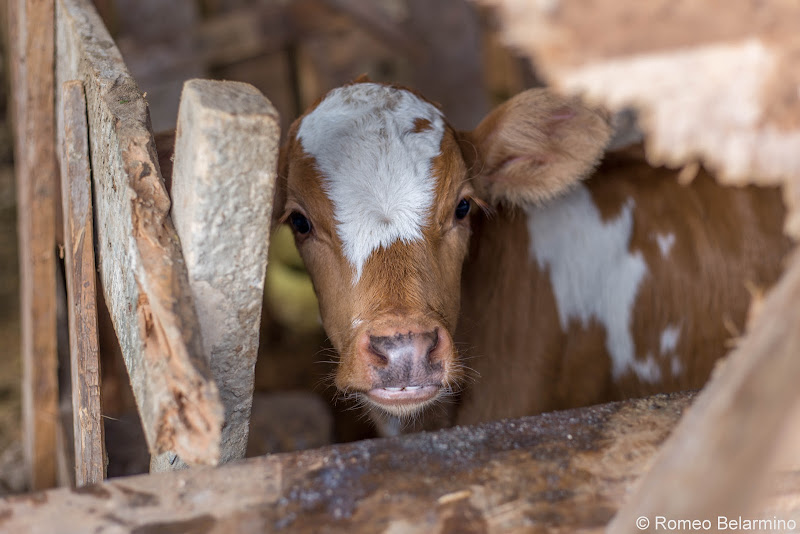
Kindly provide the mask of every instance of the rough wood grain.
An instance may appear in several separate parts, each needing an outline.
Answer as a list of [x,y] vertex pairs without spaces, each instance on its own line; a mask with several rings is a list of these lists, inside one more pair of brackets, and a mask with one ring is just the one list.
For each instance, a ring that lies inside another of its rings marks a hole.
[[790,234],[800,239],[800,184],[794,178],[800,175],[800,118],[800,40],[796,39],[800,4],[783,0],[729,3],[719,0],[656,0],[645,2],[564,0],[533,2],[526,0],[480,0],[484,4],[496,6],[503,25],[506,42],[533,58],[538,69],[551,85],[616,109],[630,105],[638,109],[641,126],[647,135],[648,158],[652,163],[679,166],[699,160],[718,173],[726,184],[754,183],[773,184],[787,182],[787,202],[796,208],[785,222]]
[[61,182],[65,238],[65,259],[69,323],[70,369],[72,392],[75,483],[78,487],[99,482],[105,478],[106,461],[100,390],[100,368],[98,342],[93,220],[91,196],[91,173],[89,164],[88,129],[83,84],[79,81],[70,81],[62,85],[62,124],[65,129],[61,154]]
[[253,393],[255,360],[257,356],[274,184],[280,135],[278,116],[270,102],[250,84],[204,80],[189,80],[184,84],[178,118],[171,189],[172,215],[181,243],[207,355],[225,410],[220,462],[243,458],[246,450]]
[[31,487],[37,489],[52,487],[56,482],[56,444],[58,409],[56,330],[55,242],[57,177],[54,140],[54,17],[53,2],[45,0],[8,0],[12,108],[15,132],[15,164],[17,176],[17,201],[20,271],[23,385],[22,420],[26,469]]
[[[651,458],[690,401],[690,395],[670,395],[444,431],[347,444],[296,453],[280,454],[232,463],[216,469],[198,469],[113,480],[78,490],[60,490],[0,500],[0,530],[11,532],[94,532],[106,528],[114,532],[318,532],[347,533],[366,532],[456,533],[511,532],[601,532],[634,481],[647,469]],[[800,492],[798,481],[789,479],[783,493]]]
[[[114,480],[74,491],[64,489],[0,500],[0,528],[12,532],[51,532],[54,528],[65,534],[99,530],[123,533],[167,532],[250,533],[272,532],[325,533],[498,533],[513,532],[600,533],[638,479],[650,467],[653,456],[690,402],[692,396],[678,393],[477,426],[327,447],[309,451],[273,455],[229,464],[216,469],[199,469]],[[772,491],[760,510],[765,516],[800,521],[800,478],[797,471],[778,471],[772,478]]]
[[146,103],[126,68],[117,48],[88,0],[57,0],[57,77],[60,82],[75,79],[82,81],[86,92],[99,264],[103,290],[121,346],[150,450],[156,454],[174,449],[188,463],[214,463],[218,462],[222,407],[203,352],[201,336],[178,239],[168,214],[170,203],[159,171]]

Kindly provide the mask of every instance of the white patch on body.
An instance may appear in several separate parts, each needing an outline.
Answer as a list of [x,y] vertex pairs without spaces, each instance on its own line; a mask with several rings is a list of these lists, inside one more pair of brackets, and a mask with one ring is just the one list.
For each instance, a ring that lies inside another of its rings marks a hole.
[[[325,179],[323,186],[333,203],[337,232],[343,244],[343,253],[355,270],[354,284],[359,279],[365,262],[376,249],[389,247],[394,241],[412,242],[423,238],[422,231],[431,210],[436,180],[432,173],[432,159],[438,155],[444,131],[444,122],[441,112],[435,107],[407,91],[378,84],[360,83],[334,89],[300,124],[297,135],[306,153],[315,158],[317,167]],[[430,121],[430,128],[418,133],[413,132],[416,118]]]
[[663,358],[671,354],[671,372],[673,376],[679,376],[683,371],[683,365],[679,357],[675,352],[680,336],[680,327],[676,325],[669,325],[661,332],[660,343],[660,352]]
[[677,346],[680,335],[680,327],[675,325],[669,325],[662,331],[660,339],[660,353],[664,356],[674,352]]
[[658,383],[662,378],[660,366],[652,354],[648,353],[644,360],[634,360],[630,366],[637,377],[644,382],[651,383]]
[[675,233],[661,234],[660,233],[655,235],[655,238],[660,251],[663,258],[667,258],[675,242]]
[[649,270],[640,252],[629,252],[629,244],[633,227],[633,200],[629,199],[624,205],[620,214],[612,220],[604,222],[586,187],[580,183],[573,191],[542,206],[532,206],[527,209],[527,220],[530,239],[530,254],[538,263],[540,270],[549,267],[551,284],[555,295],[561,328],[566,331],[570,319],[578,319],[586,327],[592,318],[604,326],[606,333],[606,348],[611,357],[613,378],[617,379],[631,369],[644,381],[655,375],[649,362],[636,362],[634,342],[630,330],[631,315],[639,286]]

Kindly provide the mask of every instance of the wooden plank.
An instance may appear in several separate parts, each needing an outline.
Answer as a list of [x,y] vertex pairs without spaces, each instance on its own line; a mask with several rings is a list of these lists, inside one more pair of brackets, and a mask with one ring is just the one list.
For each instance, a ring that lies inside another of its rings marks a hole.
[[62,82],[75,79],[83,81],[87,103],[98,255],[103,292],[119,339],[150,451],[156,455],[173,449],[188,463],[217,463],[219,456],[219,444],[223,413],[217,390],[204,357],[201,335],[178,239],[169,216],[170,202],[159,170],[146,102],[127,69],[117,48],[89,0],[56,0],[57,81]]
[[54,44],[53,40],[54,14],[52,0],[8,0],[11,79],[15,137],[15,164],[17,175],[17,201],[20,269],[23,386],[22,421],[26,469],[31,487],[37,489],[52,487],[56,482],[56,443],[58,407],[56,332],[55,239],[56,168],[54,140]]
[[[436,432],[360,442],[286,454],[277,454],[229,464],[216,469],[201,469],[112,480],[76,491],[64,489],[0,500],[0,528],[12,532],[60,532],[66,534],[97,531],[130,532],[235,532],[244,534],[265,532],[396,533],[482,533],[527,532],[600,533],[650,463],[652,458],[689,403],[691,395],[679,394],[650,398]],[[800,479],[795,471],[781,471],[772,477],[773,490],[759,511],[764,517],[800,522]]]
[[[58,532],[65,534],[99,531],[106,528],[114,532],[196,531],[249,533],[278,531],[352,533],[367,532],[600,532],[689,403],[691,395],[663,396],[481,425],[321,448],[316,450],[254,458],[213,469],[201,469],[117,479],[75,491],[64,489],[0,500],[0,528],[10,532]],[[800,492],[797,479],[784,492]]]
[[64,128],[61,158],[61,182],[65,237],[65,259],[69,324],[70,366],[72,393],[75,483],[78,487],[104,480],[106,463],[100,391],[100,368],[98,342],[93,221],[91,195],[91,174],[89,165],[88,130],[83,85],[79,80],[63,83],[61,103],[62,123]]
[[207,355],[225,410],[220,462],[244,457],[247,444],[254,380],[254,368],[257,355],[274,185],[280,136],[279,118],[271,103],[253,86],[239,82],[189,80],[184,84],[178,118],[171,192],[173,203],[171,212],[181,243]]

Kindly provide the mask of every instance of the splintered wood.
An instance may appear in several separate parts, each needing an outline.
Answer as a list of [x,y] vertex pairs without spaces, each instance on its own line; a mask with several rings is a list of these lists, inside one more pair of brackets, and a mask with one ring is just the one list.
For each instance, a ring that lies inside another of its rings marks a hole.
[[636,108],[646,137],[648,159],[654,164],[683,165],[700,159],[727,184],[785,184],[786,203],[797,208],[786,220],[787,232],[800,239],[800,182],[791,179],[800,175],[800,40],[796,39],[800,4],[781,0],[730,3],[713,0],[677,1],[673,0],[585,2],[577,0],[530,1],[526,0],[481,0],[485,5],[496,6],[507,43],[531,56],[538,70],[554,87],[615,109],[631,106]]
[[206,351],[225,409],[225,425],[222,436],[221,462],[243,457],[245,453],[253,394],[255,361],[257,356],[274,184],[280,133],[278,114],[268,100],[255,87],[242,83],[191,79],[184,84],[177,124],[171,193],[173,201],[172,214],[182,246]]
[[82,82],[72,81],[62,85],[62,123],[64,128],[61,158],[61,185],[64,223],[66,282],[67,290],[72,391],[74,452],[75,460],[75,482],[78,487],[102,481],[105,477],[106,463],[100,392],[100,366],[98,348],[97,305],[91,189],[86,114],[86,105]]
[[56,443],[58,411],[58,398],[56,336],[56,266],[55,249],[57,177],[54,140],[54,47],[53,36],[54,14],[52,2],[30,2],[23,0],[9,0],[9,57],[13,98],[9,100],[14,119],[18,230],[19,235],[22,367],[22,419],[25,461],[28,480],[33,489],[47,488],[56,485]]
[[178,238],[169,216],[170,202],[160,174],[146,103],[126,68],[118,50],[89,0],[56,0],[57,80],[61,82],[75,79],[83,82],[86,94],[97,228],[98,257],[103,290],[120,343],[149,447],[154,454],[175,450],[186,463],[214,464],[218,462],[223,409],[204,354],[200,330]]

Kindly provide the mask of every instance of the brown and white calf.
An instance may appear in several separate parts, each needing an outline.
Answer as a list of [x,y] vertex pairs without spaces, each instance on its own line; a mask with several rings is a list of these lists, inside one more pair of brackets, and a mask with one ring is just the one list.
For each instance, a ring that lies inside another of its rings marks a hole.
[[[748,284],[761,288],[776,279],[788,242],[782,235],[783,207],[777,190],[722,188],[702,172],[689,186],[679,186],[672,171],[650,168],[636,151],[609,155],[594,174],[610,133],[604,115],[543,90],[527,90],[488,115],[472,133],[451,128],[438,108],[411,90],[388,85],[358,82],[331,91],[293,124],[281,156],[276,214],[293,227],[298,247],[318,293],[322,323],[340,357],[335,382],[341,391],[358,397],[385,422],[413,419],[427,427],[525,415],[639,395],[702,386],[735,328],[742,328],[750,298]],[[439,411],[428,407],[455,397]]]

